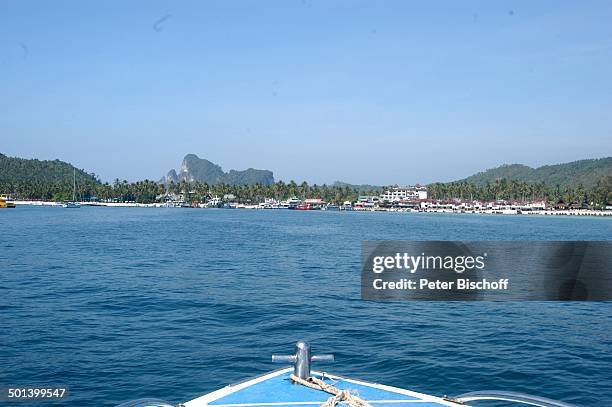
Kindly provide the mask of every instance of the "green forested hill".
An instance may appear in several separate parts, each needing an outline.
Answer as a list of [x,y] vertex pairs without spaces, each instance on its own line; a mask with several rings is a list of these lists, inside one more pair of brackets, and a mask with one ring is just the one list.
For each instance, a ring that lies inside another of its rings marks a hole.
[[[68,183],[72,184],[74,167],[70,164],[59,160],[49,160],[27,159],[12,157],[0,154],[0,182],[5,183],[33,182],[56,183]],[[99,183],[94,174],[89,174],[82,170],[76,168],[77,183]]]
[[[43,199],[66,200],[71,198],[73,187],[73,172],[75,168],[71,164],[58,160],[49,160],[27,159],[12,157],[0,154],[0,194],[8,194],[27,199]],[[76,169],[77,194],[81,197],[90,194],[100,183],[93,174],[89,174],[82,170]]]
[[581,185],[586,188],[591,188],[595,186],[599,180],[607,176],[612,176],[612,157],[582,160],[567,163],[543,166],[537,168],[533,168],[519,164],[505,165],[478,173],[459,181],[463,181],[479,186],[483,186],[488,183],[493,183],[497,180],[504,179],[508,181],[519,181],[531,183],[544,183],[551,186],[559,185],[565,187],[575,187]]

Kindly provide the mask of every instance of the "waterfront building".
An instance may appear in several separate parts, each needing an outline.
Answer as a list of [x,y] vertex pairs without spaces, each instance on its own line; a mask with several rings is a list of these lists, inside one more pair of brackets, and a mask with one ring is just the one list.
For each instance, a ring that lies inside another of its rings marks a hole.
[[427,188],[423,186],[417,185],[415,186],[404,186],[406,187],[395,186],[388,189],[380,196],[380,199],[391,203],[398,202],[415,202],[419,200],[423,200],[427,199]]

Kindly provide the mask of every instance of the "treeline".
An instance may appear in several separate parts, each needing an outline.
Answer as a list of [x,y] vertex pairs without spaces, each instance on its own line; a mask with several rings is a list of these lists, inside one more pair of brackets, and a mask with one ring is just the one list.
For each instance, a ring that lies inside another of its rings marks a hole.
[[581,185],[574,187],[570,186],[548,185],[543,182],[533,183],[518,181],[509,181],[505,179],[500,179],[493,182],[488,182],[481,186],[466,181],[449,183],[437,183],[428,185],[428,193],[431,198],[440,200],[461,199],[468,199],[489,201],[496,200],[514,200],[523,201],[542,200],[554,203],[561,201],[568,203],[574,202],[593,207],[602,207],[606,205],[612,205],[612,176],[605,176],[598,179],[593,188],[586,188]]
[[[0,179],[0,194],[8,195],[15,199],[28,200],[63,201],[68,201],[72,200],[73,191],[72,174],[69,181],[45,181],[37,180],[5,181]],[[102,184],[96,180],[81,178],[77,175],[77,194],[79,198],[87,198],[91,196],[95,196],[95,193]]]
[[[143,203],[151,203],[156,201],[156,197],[166,192],[166,187],[156,182],[148,180],[131,183],[117,180],[112,184],[86,180],[81,180],[81,183],[77,177],[77,200],[112,200],[120,202],[133,201]],[[36,181],[6,182],[0,181],[0,194],[10,195],[13,199],[28,200],[67,201],[72,200],[73,186],[72,182],[55,182],[45,183]]]
[[185,181],[177,182],[172,182],[166,185],[147,180],[142,182],[130,183],[126,181],[120,182],[116,180],[112,185],[104,184],[97,187],[90,195],[102,199],[114,199],[118,201],[132,201],[144,203],[156,202],[156,196],[161,200],[170,195],[182,195],[186,202],[204,202],[216,196],[222,198],[229,195],[233,195],[236,202],[243,203],[257,203],[262,202],[267,198],[282,200],[295,196],[303,199],[308,198],[320,198],[328,202],[356,201],[360,194],[378,195],[382,190],[370,190],[365,192],[346,186],[310,185],[305,182],[298,184],[293,181],[287,183],[280,181],[270,185],[256,184],[252,185],[212,184],[197,182],[189,183]]
[[224,184],[210,185],[198,182],[189,184],[185,182],[169,184],[167,188],[169,193],[181,193],[185,191],[190,192],[186,195],[194,201],[216,196],[222,198],[227,195],[233,195],[238,203],[257,203],[262,202],[267,198],[273,198],[279,200],[284,200],[295,196],[301,199],[314,198],[320,198],[328,202],[341,203],[345,201],[356,201],[360,195],[378,195],[382,192],[382,188],[374,188],[366,190],[360,189],[346,185],[310,185],[305,182],[298,184],[294,181],[287,183],[279,181],[271,185],[256,184],[252,185],[236,185]]
[[[273,198],[281,200],[296,196],[300,198],[320,198],[330,202],[356,201],[359,195],[379,195],[383,189],[360,190],[347,186],[310,185],[305,182],[298,184],[293,181],[287,183],[280,181],[270,185],[257,184],[253,185],[208,184],[199,182],[189,183],[183,181],[176,183],[172,182],[166,185],[153,181],[148,180],[131,183],[127,181],[115,180],[112,184],[87,181],[81,184],[77,178],[77,195],[79,199],[86,200],[94,199],[111,200],[122,202],[132,201],[142,203],[151,203],[163,199],[166,194],[183,195],[187,202],[203,202],[215,196],[222,198],[227,195],[233,195],[236,201],[244,203],[253,202],[261,202],[268,198]],[[7,194],[16,199],[66,201],[71,200],[73,188],[71,182],[57,182],[45,183],[37,181],[4,182],[0,181],[0,194]]]
[[[203,202],[215,196],[222,198],[227,195],[233,195],[238,203],[258,203],[267,198],[282,200],[295,196],[302,199],[309,198],[320,198],[328,202],[341,203],[345,201],[355,202],[360,195],[379,195],[384,188],[373,188],[369,190],[358,189],[348,185],[310,185],[305,182],[298,184],[293,181],[287,183],[280,181],[270,185],[238,185],[177,182],[165,185],[157,182],[148,180],[131,183],[117,179],[112,184],[99,182],[93,177],[77,177],[77,196],[84,200],[95,199],[149,203],[165,199],[164,195],[172,194],[177,195],[182,194],[187,202]],[[601,207],[612,204],[612,176],[607,176],[600,179],[593,188],[552,186],[541,183],[534,183],[500,180],[480,186],[468,182],[438,183],[428,185],[429,198],[443,200],[458,199],[475,200],[517,200],[521,201],[542,200],[554,203],[561,201],[569,203],[574,202],[593,207]],[[25,199],[66,201],[72,198],[72,181],[60,181],[46,182],[41,180],[9,182],[0,180],[0,194],[7,194],[16,199]]]

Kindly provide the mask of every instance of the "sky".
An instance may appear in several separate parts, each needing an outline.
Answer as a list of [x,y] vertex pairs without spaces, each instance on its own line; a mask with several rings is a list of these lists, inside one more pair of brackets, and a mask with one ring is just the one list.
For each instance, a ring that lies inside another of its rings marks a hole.
[[328,183],[338,180],[379,185],[424,183],[455,180],[508,162],[536,166],[612,155],[612,2],[608,1],[329,1],[53,1],[5,0],[0,3],[0,153],[27,158],[60,159],[97,174],[103,181],[157,179],[178,166],[188,152],[222,165],[224,170],[254,168],[273,170],[276,179]]

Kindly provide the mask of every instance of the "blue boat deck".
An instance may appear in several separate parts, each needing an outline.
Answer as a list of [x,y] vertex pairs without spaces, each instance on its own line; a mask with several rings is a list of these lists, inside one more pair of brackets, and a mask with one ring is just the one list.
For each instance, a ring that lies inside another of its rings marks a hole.
[[[331,395],[325,392],[309,388],[299,384],[293,384],[290,378],[293,368],[281,369],[242,383],[226,387],[185,403],[185,407],[200,407],[204,406],[227,407],[275,407],[318,406],[324,403]],[[447,401],[440,398],[393,387],[359,381],[326,374],[324,378],[318,372],[312,372],[313,375],[342,390],[348,390],[353,394],[365,400],[374,407],[423,407],[460,406],[460,404]],[[348,405],[342,401],[341,405]]]

